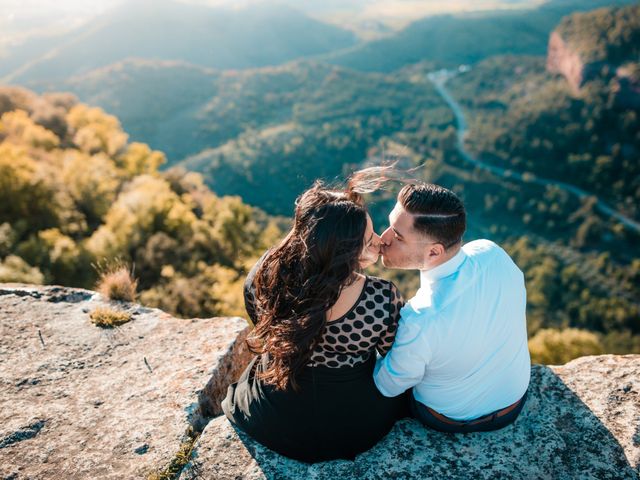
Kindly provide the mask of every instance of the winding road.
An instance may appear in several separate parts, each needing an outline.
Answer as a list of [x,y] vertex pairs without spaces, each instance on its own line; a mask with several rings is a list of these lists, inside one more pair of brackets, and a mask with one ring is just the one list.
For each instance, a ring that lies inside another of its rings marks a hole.
[[441,70],[427,74],[427,78],[432,82],[438,92],[453,111],[456,120],[457,130],[456,147],[464,160],[477,167],[488,171],[503,178],[519,180],[524,183],[535,184],[542,186],[555,186],[576,196],[580,199],[592,198],[596,200],[594,205],[601,213],[614,218],[628,228],[640,235],[640,223],[622,214],[601,200],[595,195],[573,185],[561,181],[543,178],[528,172],[520,172],[491,165],[483,162],[472,156],[464,147],[464,139],[468,129],[461,107],[452,97],[445,87],[447,81],[457,75],[458,71],[446,70]]

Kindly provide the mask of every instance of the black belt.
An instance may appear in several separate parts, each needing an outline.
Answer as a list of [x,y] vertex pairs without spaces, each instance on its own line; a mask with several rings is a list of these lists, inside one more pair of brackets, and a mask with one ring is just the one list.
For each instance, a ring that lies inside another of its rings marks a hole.
[[467,421],[457,421],[449,418],[443,415],[427,406],[425,407],[434,417],[443,422],[448,424],[460,426],[469,425],[475,425],[491,421],[498,417],[504,416],[519,406],[522,402],[526,395],[526,394],[514,403],[502,409],[478,418],[478,419]]

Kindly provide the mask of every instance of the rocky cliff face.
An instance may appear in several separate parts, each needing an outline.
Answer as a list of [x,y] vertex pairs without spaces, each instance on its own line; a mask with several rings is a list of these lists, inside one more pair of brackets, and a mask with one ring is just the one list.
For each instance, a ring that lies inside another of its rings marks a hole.
[[552,73],[558,73],[564,76],[569,84],[574,93],[577,93],[584,83],[595,75],[599,67],[597,64],[585,64],[578,53],[570,49],[559,33],[555,30],[550,36],[548,47],[546,69]]
[[[245,366],[249,356],[244,346],[246,323],[239,318],[178,320],[160,311],[129,303],[118,306],[132,314],[133,320],[113,330],[100,329],[89,321],[89,311],[108,302],[92,291],[66,288],[0,284],[0,362],[2,393],[0,400],[0,479],[127,479],[131,478],[230,479],[375,479],[470,478],[627,479],[640,478],[640,355],[584,357],[561,367],[533,366],[528,402],[516,423],[498,432],[454,435],[427,430],[414,420],[402,420],[376,447],[351,461],[336,461],[309,465],[287,459],[271,452],[236,430],[219,413],[219,405],[226,386]],[[197,438],[191,455],[187,447]],[[181,460],[190,460],[183,469]]]
[[623,108],[640,108],[640,80],[637,74],[638,62],[619,65],[611,64],[605,61],[586,62],[581,58],[580,54],[569,46],[558,31],[553,31],[549,38],[546,67],[549,72],[563,75],[567,81],[574,94],[578,94],[585,83],[599,76],[603,68],[607,66],[613,74],[613,81],[611,85],[615,98],[616,105]]
[[546,67],[549,72],[562,74],[567,80],[575,92],[579,88],[582,82],[582,71],[583,65],[577,53],[570,51],[559,33],[554,31],[550,36],[548,46]]

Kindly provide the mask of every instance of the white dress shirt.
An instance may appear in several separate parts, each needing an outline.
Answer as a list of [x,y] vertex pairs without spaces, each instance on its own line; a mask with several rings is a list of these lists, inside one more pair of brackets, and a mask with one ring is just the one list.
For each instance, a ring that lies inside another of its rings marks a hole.
[[526,294],[523,274],[503,249],[489,240],[476,240],[464,245],[453,258],[429,271],[421,271],[421,285],[416,295],[402,309],[397,335],[392,348],[386,356],[378,359],[374,373],[374,380],[380,392],[389,397],[398,395],[412,387],[415,399],[449,418],[460,420],[470,420],[503,408],[517,401],[527,389],[530,377],[530,359],[527,342],[526,319]]

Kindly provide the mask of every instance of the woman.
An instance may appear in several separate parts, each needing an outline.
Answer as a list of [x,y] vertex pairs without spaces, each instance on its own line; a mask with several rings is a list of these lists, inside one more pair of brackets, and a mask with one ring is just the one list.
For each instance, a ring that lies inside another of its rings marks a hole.
[[387,398],[379,393],[373,382],[372,374],[377,351],[383,356],[392,346],[403,301],[393,282],[360,274],[361,269],[379,260],[380,237],[374,233],[371,219],[366,211],[360,194],[364,189],[354,179],[345,191],[330,190],[318,182],[297,199],[293,228],[278,246],[266,252],[250,272],[245,285],[246,308],[255,325],[248,341],[252,352],[257,354],[236,383],[230,386],[222,407],[231,422],[268,448],[294,459],[310,462],[351,457],[371,447],[389,431],[397,419],[408,414],[405,397]]

